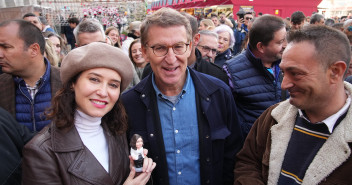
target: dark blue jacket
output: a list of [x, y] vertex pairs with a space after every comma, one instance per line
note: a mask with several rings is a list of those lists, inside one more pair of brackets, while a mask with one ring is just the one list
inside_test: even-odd
[[[196, 104], [199, 132], [200, 164], [201, 184], [221, 185], [224, 184], [233, 184], [233, 173], [235, 161], [235, 156], [242, 146], [243, 139], [240, 127], [237, 120], [237, 110], [229, 88], [225, 83], [218, 79], [198, 72], [190, 69], [190, 73], [196, 90]], [[156, 168], [152, 174], [153, 176], [154, 185], [169, 185], [168, 171], [161, 127], [155, 91], [152, 85], [152, 75], [149, 75], [132, 89], [122, 95], [122, 101], [129, 116], [129, 129], [128, 136], [130, 139], [133, 134], [139, 134], [143, 137], [144, 143], [144, 147], [148, 149], [148, 156], [152, 158], [157, 164]]]
[[22, 150], [25, 144], [33, 137], [33, 133], [32, 133], [24, 126], [20, 124], [14, 119], [12, 115], [0, 107], [0, 149], [1, 147], [0, 154], [0, 165], [1, 163], [0, 172], [0, 185], [21, 185], [22, 173], [21, 167], [22, 161]]
[[16, 96], [15, 100], [16, 104], [16, 119], [19, 123], [24, 125], [28, 128], [33, 132], [39, 131], [43, 128], [51, 121], [46, 119], [43, 113], [49, 106], [50, 108], [52, 95], [51, 91], [50, 76], [50, 71], [51, 67], [50, 63], [46, 59], [46, 67], [47, 65], [46, 71], [42, 78], [42, 82], [40, 86], [38, 91], [33, 100], [29, 93], [25, 81], [21, 78], [13, 76], [16, 88]]
[[243, 41], [248, 33], [248, 29], [246, 25], [244, 24], [243, 23], [241, 27], [239, 31], [236, 27], [234, 30], [235, 43], [234, 45], [232, 54], [235, 56], [239, 53], [241, 52], [241, 48]]
[[239, 120], [241, 124], [243, 134], [246, 136], [257, 118], [270, 106], [280, 102], [281, 98], [281, 78], [279, 64], [281, 60], [274, 63], [275, 71], [275, 77], [265, 68], [259, 58], [255, 58], [248, 47], [246, 51], [236, 56], [232, 59], [226, 62], [224, 66], [225, 69], [231, 77], [232, 84], [230, 83], [238, 110]]
[[222, 68], [222, 67], [226, 61], [231, 59], [232, 58], [232, 54], [231, 49], [228, 49], [222, 53], [218, 54], [215, 58], [214, 63], [217, 65]]

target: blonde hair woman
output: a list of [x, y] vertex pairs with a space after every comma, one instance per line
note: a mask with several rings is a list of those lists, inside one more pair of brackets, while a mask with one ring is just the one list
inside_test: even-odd
[[213, 31], [211, 30], [215, 29], [215, 26], [213, 22], [211, 21], [213, 20], [207, 19], [203, 19], [200, 23], [199, 30], [208, 30]]

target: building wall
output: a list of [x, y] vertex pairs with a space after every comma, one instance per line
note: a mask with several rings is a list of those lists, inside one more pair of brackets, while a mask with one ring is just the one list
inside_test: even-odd
[[251, 1], [247, 0], [231, 0], [234, 5], [234, 16], [241, 6], [252, 6], [255, 12], [257, 13], [261, 12], [264, 14], [272, 14], [277, 15], [284, 18], [286, 17], [290, 17], [293, 12], [298, 11], [298, 10], [303, 12], [306, 16], [310, 16], [313, 12], [317, 12], [317, 7], [322, 0], [255, 0]]

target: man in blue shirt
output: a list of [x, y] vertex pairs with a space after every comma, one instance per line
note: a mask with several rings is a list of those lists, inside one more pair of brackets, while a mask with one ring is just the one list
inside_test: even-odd
[[176, 11], [169, 8], [162, 8], [146, 19], [141, 26], [141, 40], [143, 57], [149, 62], [153, 72], [133, 88], [122, 95], [122, 100], [129, 116], [129, 139], [134, 133], [143, 136], [144, 146], [148, 151], [148, 155], [158, 164], [153, 174], [153, 182], [157, 185], [177, 185], [190, 184], [194, 185], [207, 184], [219, 185], [224, 184], [233, 184], [233, 172], [235, 161], [235, 156], [242, 145], [242, 135], [237, 119], [237, 110], [229, 88], [225, 83], [218, 79], [195, 71], [187, 67], [187, 58], [191, 55], [192, 41], [192, 30], [188, 19]]

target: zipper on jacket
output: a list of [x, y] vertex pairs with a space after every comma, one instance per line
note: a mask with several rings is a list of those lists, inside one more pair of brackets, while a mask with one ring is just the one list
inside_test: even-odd
[[[28, 99], [31, 104], [31, 117], [32, 121], [33, 131], [34, 132], [38, 131], [36, 129], [36, 125], [34, 109], [34, 102], [35, 94], [32, 102], [31, 100], [32, 99], [26, 96], [26, 95], [22, 90], [20, 84], [19, 85], [19, 89], [22, 94]], [[39, 93], [39, 88], [38, 91]]]

